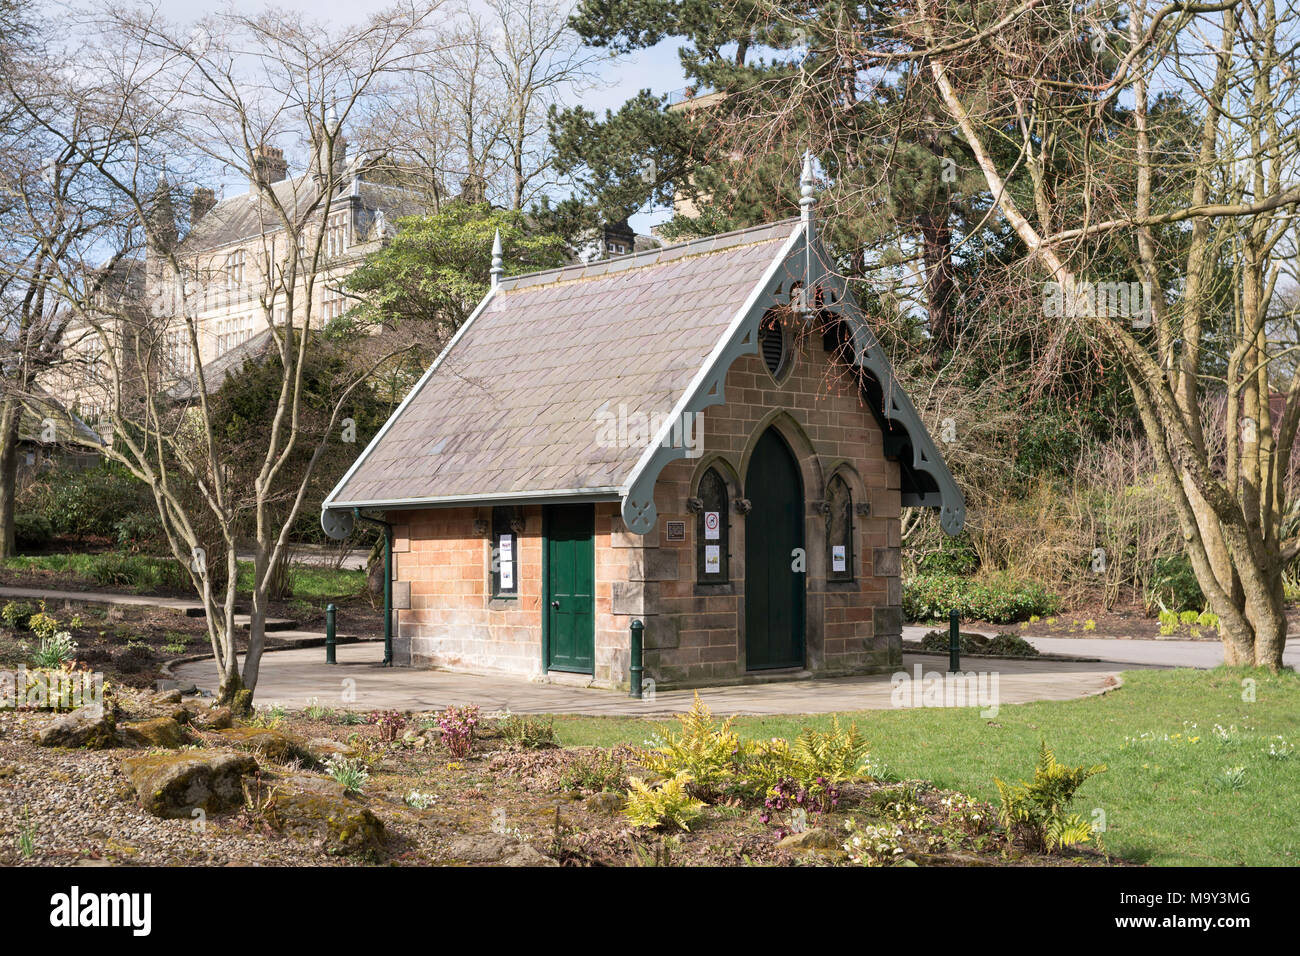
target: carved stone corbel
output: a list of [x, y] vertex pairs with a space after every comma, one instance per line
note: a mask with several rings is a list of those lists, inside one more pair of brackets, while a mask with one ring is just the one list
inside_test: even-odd
[[689, 497], [686, 502], [687, 509], [692, 513], [698, 514], [702, 512], [704, 508], [704, 503], [701, 497]]
[[738, 514], [745, 515], [749, 514], [752, 509], [752, 504], [750, 500], [746, 498], [737, 498], [734, 503], [735, 510]]

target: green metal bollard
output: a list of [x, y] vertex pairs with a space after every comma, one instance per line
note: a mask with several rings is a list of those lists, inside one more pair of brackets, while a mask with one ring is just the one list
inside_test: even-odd
[[325, 643], [327, 664], [336, 664], [336, 606], [332, 603], [328, 603], [326, 610], [326, 636]]
[[643, 695], [642, 685], [643, 665], [643, 639], [644, 623], [638, 619], [631, 622], [630, 627], [629, 697], [637, 699], [641, 699]]
[[950, 629], [950, 650], [949, 673], [955, 673], [960, 672], [960, 639], [958, 610], [952, 609], [949, 617]]

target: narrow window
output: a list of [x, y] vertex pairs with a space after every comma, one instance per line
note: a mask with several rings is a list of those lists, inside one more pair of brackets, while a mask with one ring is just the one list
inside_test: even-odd
[[826, 499], [828, 510], [827, 517], [828, 581], [854, 581], [853, 510], [850, 489], [842, 477], [836, 474], [828, 484]]
[[491, 566], [491, 597], [509, 599], [518, 598], [518, 543], [515, 529], [521, 516], [517, 508], [510, 507], [493, 507], [493, 528]]
[[697, 579], [700, 583], [715, 584], [728, 583], [728, 555], [729, 547], [728, 496], [725, 483], [715, 469], [710, 468], [701, 479], [697, 495], [702, 503], [697, 519], [696, 549], [697, 553]]

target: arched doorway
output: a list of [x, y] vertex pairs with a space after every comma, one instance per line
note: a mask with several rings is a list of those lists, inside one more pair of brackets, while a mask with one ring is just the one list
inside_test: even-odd
[[745, 525], [745, 630], [747, 670], [756, 670], [805, 666], [805, 597], [804, 508], [803, 485], [796, 457], [775, 428], [769, 428], [759, 439], [749, 462], [744, 487], [751, 506]]

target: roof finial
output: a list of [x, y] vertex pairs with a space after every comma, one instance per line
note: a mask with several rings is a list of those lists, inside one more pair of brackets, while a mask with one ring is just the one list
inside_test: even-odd
[[496, 229], [492, 250], [492, 260], [490, 272], [491, 280], [491, 287], [497, 287], [501, 278], [504, 274], [502, 244], [499, 229]]
[[815, 186], [813, 170], [813, 158], [810, 150], [804, 153], [804, 159], [800, 181], [801, 193], [799, 204], [801, 208], [801, 218], [806, 222], [811, 220], [816, 201], [815, 194]]

